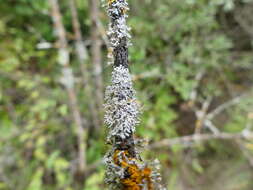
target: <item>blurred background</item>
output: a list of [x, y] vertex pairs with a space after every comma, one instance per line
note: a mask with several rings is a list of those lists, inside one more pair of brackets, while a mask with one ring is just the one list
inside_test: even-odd
[[[251, 127], [253, 120], [253, 100], [252, 96], [253, 68], [253, 1], [246, 0], [129, 0], [130, 9], [128, 23], [132, 29], [132, 45], [129, 50], [130, 65], [135, 87], [142, 109], [141, 123], [137, 128], [136, 136], [145, 139], [147, 147], [141, 155], [146, 160], [160, 159], [163, 183], [170, 190], [253, 190], [253, 145]], [[110, 81], [111, 66], [108, 62], [107, 53], [110, 49], [106, 35], [108, 20], [106, 13], [99, 0], [53, 0], [0, 0], [0, 190], [95, 190], [106, 189], [103, 182], [105, 168], [101, 162], [103, 156], [110, 146], [105, 145], [106, 128], [103, 124], [103, 99], [105, 87]]]

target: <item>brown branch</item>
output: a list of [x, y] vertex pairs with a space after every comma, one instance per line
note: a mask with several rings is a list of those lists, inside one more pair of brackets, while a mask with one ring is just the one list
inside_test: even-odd
[[76, 127], [76, 131], [78, 139], [78, 157], [79, 171], [83, 173], [84, 173], [86, 166], [86, 146], [85, 142], [86, 138], [86, 131], [83, 127], [83, 123], [77, 101], [77, 96], [74, 87], [74, 77], [72, 72], [72, 68], [70, 67], [68, 46], [67, 42], [65, 29], [62, 22], [62, 16], [60, 12], [59, 7], [58, 0], [49, 0], [49, 3], [51, 7], [51, 14], [54, 25], [54, 29], [59, 42], [59, 58], [58, 62], [62, 67], [62, 76], [61, 81], [64, 86], [65, 86], [68, 96], [70, 104], [70, 107], [73, 113], [73, 117]]

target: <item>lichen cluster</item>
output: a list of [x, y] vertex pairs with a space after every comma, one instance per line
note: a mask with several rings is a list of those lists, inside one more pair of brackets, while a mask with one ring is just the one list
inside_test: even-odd
[[108, 35], [112, 51], [112, 56], [114, 64], [111, 83], [106, 89], [105, 96], [105, 122], [109, 130], [109, 133], [107, 137], [107, 142], [112, 145], [111, 150], [105, 155], [104, 160], [106, 167], [106, 174], [105, 181], [110, 190], [161, 190], [163, 189], [160, 184], [161, 179], [156, 162], [148, 164], [142, 161], [136, 146], [136, 140], [134, 136], [135, 128], [139, 121], [140, 107], [136, 99], [131, 77], [128, 67], [128, 50], [130, 35], [129, 33], [130, 29], [126, 23], [128, 5], [126, 0], [107, 0], [106, 6], [110, 21]]
[[[150, 168], [143, 164], [139, 163], [137, 159], [132, 157], [131, 157], [130, 153], [126, 150], [125, 151], [115, 150], [112, 155], [109, 156], [107, 162], [110, 168], [111, 172], [107, 173], [107, 179], [113, 179], [119, 182], [119, 183], [122, 188], [120, 189], [129, 190], [140, 190], [144, 189], [151, 190], [153, 189], [152, 176], [151, 178], [152, 171]], [[113, 189], [116, 186], [112, 186]], [[112, 178], [110, 177], [115, 176]]]
[[108, 15], [111, 19], [111, 21], [109, 24], [109, 29], [107, 33], [110, 40], [110, 43], [112, 47], [116, 47], [119, 45], [120, 41], [120, 39], [124, 38], [129, 39], [131, 38], [130, 31], [130, 27], [128, 27], [126, 23], [126, 18], [129, 16], [125, 13], [129, 10], [127, 1], [125, 0], [108, 0], [107, 3], [104, 4], [106, 7]]
[[135, 93], [133, 87], [131, 77], [128, 68], [122, 67], [124, 66], [114, 67], [112, 74], [112, 81], [111, 85], [106, 88], [105, 97], [105, 122], [110, 130], [108, 137], [108, 140], [116, 136], [120, 136], [123, 140], [124, 139], [130, 136], [129, 135], [133, 134], [135, 130], [135, 126], [138, 124], [139, 120], [138, 118], [139, 114], [139, 106], [136, 100]]
[[159, 172], [160, 166], [159, 161], [155, 160], [154, 162], [148, 163], [143, 162], [138, 156], [134, 156], [127, 150], [121, 150], [113, 148], [114, 149], [110, 151], [105, 155], [104, 161], [107, 167], [105, 181], [108, 185], [110, 190], [165, 190], [160, 183], [161, 181], [161, 177]]

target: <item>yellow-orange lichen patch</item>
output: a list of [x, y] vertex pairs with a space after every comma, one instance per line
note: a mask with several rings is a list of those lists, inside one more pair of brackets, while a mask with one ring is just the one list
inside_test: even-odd
[[117, 0], [107, 0], [108, 4], [110, 5]]
[[[135, 160], [137, 162], [136, 158], [132, 158], [127, 150], [123, 151], [117, 150], [114, 152], [113, 159], [115, 164], [121, 167], [126, 169], [128, 176], [120, 180], [124, 188], [124, 190], [141, 190], [143, 185], [146, 185], [148, 188], [148, 190], [153, 190], [153, 187], [151, 179], [151, 174], [152, 172], [150, 168], [146, 167], [143, 169], [139, 168], [137, 164], [133, 164]], [[131, 163], [128, 162], [132, 161], [131, 162]]]
[[[117, 1], [118, 0], [107, 0], [107, 2], [109, 6], [113, 4], [113, 3]], [[120, 8], [120, 9], [123, 14], [126, 14], [127, 10], [126, 8]]]

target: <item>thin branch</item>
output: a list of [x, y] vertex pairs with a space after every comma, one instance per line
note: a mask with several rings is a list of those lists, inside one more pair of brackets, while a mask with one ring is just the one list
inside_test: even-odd
[[[109, 189], [155, 189], [160, 190], [164, 189], [160, 184], [161, 178], [159, 172], [153, 168], [152, 169], [145, 163], [141, 160], [137, 150], [134, 138], [135, 127], [139, 121], [139, 109], [140, 107], [136, 99], [131, 76], [129, 71], [128, 50], [131, 35], [129, 33], [130, 29], [127, 25], [127, 19], [128, 4], [126, 0], [115, 0], [117, 1], [108, 0], [106, 4], [107, 13], [110, 19], [108, 34], [110, 41], [110, 45], [112, 49], [113, 67], [111, 83], [106, 89], [105, 96], [105, 122], [109, 129], [109, 133], [107, 137], [107, 140], [112, 146], [111, 150], [107, 152], [106, 156], [104, 157], [106, 168], [106, 175], [105, 182], [108, 186]], [[158, 165], [155, 162], [153, 166]], [[143, 170], [149, 170], [148, 173]], [[145, 164], [145, 169], [142, 169]]]
[[156, 77], [161, 78], [162, 76], [159, 72], [159, 70], [155, 69], [148, 71], [140, 73], [141, 74], [132, 75], [133, 82], [134, 81], [135, 81], [143, 79]]
[[249, 93], [245, 93], [234, 98], [222, 104], [207, 114], [206, 117], [207, 119], [211, 120], [226, 109], [230, 107], [239, 103], [240, 103], [241, 99], [242, 99], [248, 96], [251, 93], [247, 92]]
[[207, 114], [208, 109], [211, 103], [212, 99], [210, 96], [206, 101], [204, 101], [203, 105], [202, 103], [202, 108], [200, 110], [196, 110], [195, 113], [195, 114], [197, 118], [196, 122], [195, 123], [195, 133], [200, 133], [204, 123], [205, 123], [205, 119]]
[[197, 95], [198, 95], [197, 92], [200, 82], [202, 79], [206, 71], [207, 70], [203, 69], [201, 70], [196, 74], [195, 79], [196, 82], [190, 94], [190, 99], [193, 105], [196, 101]]
[[97, 112], [94, 100], [92, 98], [92, 90], [89, 73], [87, 68], [87, 64], [88, 56], [87, 49], [83, 41], [83, 39], [80, 27], [80, 22], [79, 24], [77, 9], [75, 4], [75, 0], [69, 0], [70, 10], [71, 10], [72, 22], [75, 39], [75, 46], [76, 54], [80, 63], [80, 67], [82, 74], [84, 82], [84, 88], [86, 93], [90, 100], [88, 102], [89, 109], [91, 113], [92, 121], [96, 129], [100, 129], [99, 116]]
[[205, 118], [204, 123], [204, 124], [212, 133], [216, 134], [220, 133], [220, 131], [213, 123], [213, 122]]
[[247, 149], [246, 150], [244, 143], [240, 140], [242, 139], [236, 139], [236, 143], [237, 143], [241, 151], [244, 155], [245, 157], [248, 161], [250, 166], [253, 168], [253, 158]]
[[237, 139], [253, 139], [253, 132], [247, 131], [243, 131], [239, 133], [226, 133], [222, 132], [218, 134], [196, 134], [187, 136], [179, 137], [168, 139], [160, 140], [162, 141], [154, 143], [150, 145], [149, 144], [149, 148], [160, 148], [166, 146], [170, 147], [171, 146], [179, 144], [188, 147], [192, 145], [190, 144], [216, 139], [230, 140]]
[[58, 0], [49, 0], [49, 3], [52, 9], [51, 14], [54, 25], [54, 29], [58, 38], [59, 44], [59, 58], [58, 62], [62, 67], [62, 76], [61, 81], [64, 86], [65, 86], [68, 96], [70, 104], [70, 107], [73, 113], [73, 117], [76, 127], [76, 131], [78, 139], [78, 149], [79, 171], [83, 173], [84, 173], [86, 166], [86, 146], [85, 142], [86, 136], [86, 131], [83, 127], [83, 121], [85, 120], [82, 120], [80, 112], [77, 101], [77, 96], [74, 87], [74, 78], [73, 74], [72, 69], [70, 66], [69, 59], [69, 53], [65, 29], [62, 22], [62, 16], [60, 12], [59, 7]]
[[103, 94], [103, 90], [102, 65], [101, 49], [101, 45], [102, 45], [100, 37], [99, 28], [97, 24], [98, 23], [99, 13], [99, 1], [97, 0], [91, 0], [89, 1], [90, 5], [90, 15], [92, 24], [91, 27], [91, 38], [92, 42], [91, 47], [91, 61], [93, 68], [94, 79], [95, 91], [95, 96], [97, 104], [97, 108], [98, 110], [102, 110], [103, 100], [104, 96]]

